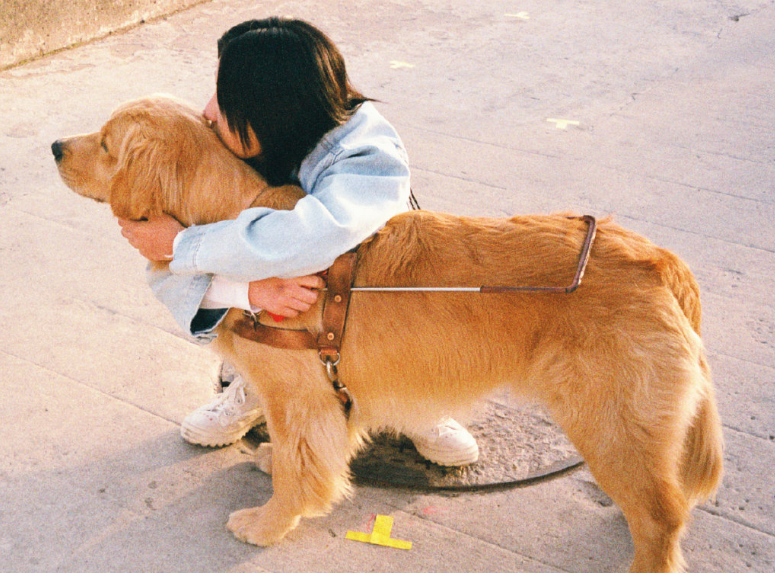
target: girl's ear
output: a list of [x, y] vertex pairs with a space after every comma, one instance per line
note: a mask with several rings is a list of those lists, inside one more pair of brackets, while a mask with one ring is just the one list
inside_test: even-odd
[[166, 174], [170, 169], [169, 162], [161, 142], [150, 140], [142, 136], [139, 129], [133, 129], [125, 138], [119, 154], [117, 171], [110, 181], [109, 202], [114, 215], [124, 218], [137, 220], [153, 215], [159, 215], [163, 210], [163, 193]]

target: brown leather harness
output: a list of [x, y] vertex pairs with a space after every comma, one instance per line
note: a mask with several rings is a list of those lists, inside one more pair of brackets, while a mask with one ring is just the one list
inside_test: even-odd
[[355, 290], [378, 292], [467, 292], [490, 293], [525, 292], [572, 293], [579, 287], [585, 271], [596, 232], [596, 219], [588, 215], [579, 218], [589, 226], [582, 247], [572, 284], [562, 287], [551, 286], [457, 287], [352, 287], [358, 255], [356, 251], [346, 253], [337, 258], [328, 271], [326, 295], [324, 301], [321, 332], [317, 336], [308, 330], [296, 330], [270, 326], [260, 323], [256, 315], [247, 311], [232, 326], [233, 332], [239, 336], [255, 342], [282, 349], [299, 350], [313, 349], [318, 351], [320, 359], [348, 418], [352, 407], [352, 397], [346, 386], [339, 381], [337, 367], [341, 358], [340, 351], [344, 333], [351, 292]]
[[326, 297], [324, 301], [322, 321], [322, 330], [318, 336], [307, 330], [296, 330], [273, 327], [259, 323], [256, 315], [246, 312], [233, 324], [232, 329], [235, 334], [252, 341], [278, 348], [298, 350], [317, 349], [320, 359], [348, 418], [352, 407], [352, 398], [348, 389], [339, 381], [337, 367], [339, 363], [341, 343], [343, 337], [357, 257], [357, 252], [349, 252], [338, 257], [328, 271]]

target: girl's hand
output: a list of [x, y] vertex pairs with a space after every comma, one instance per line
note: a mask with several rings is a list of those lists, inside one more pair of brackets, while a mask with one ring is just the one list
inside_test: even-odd
[[315, 274], [291, 279], [271, 278], [250, 282], [248, 294], [248, 298], [251, 305], [265, 310], [274, 315], [291, 318], [309, 310], [318, 298], [318, 290], [326, 287], [323, 279]]
[[172, 261], [173, 242], [178, 233], [185, 228], [175, 219], [165, 214], [142, 221], [138, 221], [121, 218], [118, 219], [122, 236], [128, 239], [129, 243], [139, 251], [141, 255], [152, 261]]

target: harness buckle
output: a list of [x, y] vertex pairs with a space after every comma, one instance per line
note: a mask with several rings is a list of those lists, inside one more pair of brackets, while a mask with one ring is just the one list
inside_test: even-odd
[[348, 389], [338, 378], [338, 372], [337, 367], [341, 358], [337, 349], [321, 349], [319, 352], [319, 358], [321, 362], [325, 367], [327, 375], [336, 393], [338, 398], [342, 404], [346, 418], [348, 418], [352, 407], [352, 397]]
[[331, 382], [336, 384], [338, 381], [338, 372], [336, 367], [340, 361], [340, 357], [337, 352], [337, 356], [335, 360], [332, 360], [329, 356], [324, 359], [321, 355], [321, 361], [326, 368], [326, 372], [328, 377]]

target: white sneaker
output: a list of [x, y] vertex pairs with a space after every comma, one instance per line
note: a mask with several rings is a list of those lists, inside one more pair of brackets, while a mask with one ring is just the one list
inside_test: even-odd
[[450, 418], [445, 418], [440, 423], [425, 434], [407, 434], [417, 450], [425, 459], [442, 466], [462, 466], [471, 464], [477, 461], [479, 457], [479, 448], [474, 438], [462, 425]]
[[211, 447], [229, 445], [244, 437], [251, 428], [264, 422], [265, 418], [257, 397], [247, 387], [242, 377], [237, 375], [231, 383], [209, 403], [194, 411], [185, 418], [181, 427], [181, 435], [183, 439], [193, 444]]

